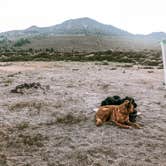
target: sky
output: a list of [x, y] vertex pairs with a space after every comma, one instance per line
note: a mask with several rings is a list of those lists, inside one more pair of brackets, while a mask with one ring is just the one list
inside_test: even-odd
[[0, 32], [8, 31], [13, 30], [25, 29], [33, 25], [41, 27], [49, 26], [59, 24], [66, 20], [84, 17], [88, 17], [96, 20], [102, 23], [112, 25], [119, 28], [135, 34], [148, 34], [152, 32], [166, 32], [166, 0], [0, 0]]

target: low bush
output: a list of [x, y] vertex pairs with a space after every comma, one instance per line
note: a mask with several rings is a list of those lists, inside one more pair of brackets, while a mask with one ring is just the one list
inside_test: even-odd
[[29, 44], [31, 42], [27, 39], [22, 38], [20, 39], [15, 42], [13, 46], [16, 47], [20, 47], [26, 44]]

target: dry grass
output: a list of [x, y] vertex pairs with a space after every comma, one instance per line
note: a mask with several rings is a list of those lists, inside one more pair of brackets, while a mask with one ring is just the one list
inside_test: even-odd
[[72, 113], [69, 113], [65, 115], [59, 115], [56, 120], [56, 123], [63, 124], [68, 124], [69, 125], [79, 123], [82, 121], [86, 121], [87, 119], [85, 115], [80, 115], [78, 116], [77, 114], [77, 116]]
[[23, 122], [18, 124], [17, 123], [16, 128], [19, 130], [23, 130], [29, 127], [29, 122]]
[[12, 84], [13, 82], [13, 80], [11, 79], [6, 79], [8, 78], [5, 79], [1, 82], [5, 85], [3, 86], [8, 86]]
[[0, 165], [3, 166], [7, 166], [7, 156], [6, 155], [2, 153], [1, 155], [0, 153]]
[[31, 135], [33, 134], [30, 133], [28, 134], [21, 134], [14, 136], [10, 136], [9, 140], [7, 142], [7, 148], [14, 148], [21, 149], [19, 148], [26, 150], [26, 151], [31, 150], [28, 148], [35, 147], [43, 147], [44, 145], [44, 141], [48, 141], [48, 137], [46, 137], [39, 133]]
[[41, 107], [48, 106], [48, 103], [47, 103], [43, 101], [19, 101], [21, 102], [17, 102], [8, 106], [8, 107], [10, 111], [14, 111], [17, 110], [17, 111], [21, 110], [25, 108], [34, 108], [38, 110], [39, 111], [43, 108]]
[[43, 141], [49, 138], [45, 137], [44, 138], [41, 134], [31, 135], [33, 136], [29, 135], [25, 135], [21, 134], [17, 137], [19, 138], [19, 143], [23, 143], [25, 145], [33, 146], [34, 145], [38, 147], [40, 147], [44, 146]]

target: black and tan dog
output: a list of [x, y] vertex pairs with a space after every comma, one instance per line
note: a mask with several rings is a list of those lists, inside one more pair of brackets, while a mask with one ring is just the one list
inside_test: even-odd
[[97, 112], [96, 113], [95, 119], [96, 121], [96, 125], [99, 126], [103, 124], [105, 122], [110, 120], [120, 127], [125, 128], [131, 128], [131, 126], [135, 127], [136, 128], [140, 128], [140, 126], [138, 124], [130, 122], [129, 118], [129, 114], [133, 112], [134, 112], [134, 106], [129, 100], [125, 100], [122, 104], [118, 105], [111, 105], [101, 106]]
[[108, 97], [104, 100], [101, 102], [101, 106], [110, 105], [118, 105], [122, 104], [125, 100], [129, 100], [134, 106], [134, 110], [133, 112], [129, 114], [129, 120], [132, 122], [136, 122], [137, 114], [137, 105], [134, 99], [134, 98], [126, 96], [125, 98], [121, 98], [120, 96], [111, 96], [113, 97]]

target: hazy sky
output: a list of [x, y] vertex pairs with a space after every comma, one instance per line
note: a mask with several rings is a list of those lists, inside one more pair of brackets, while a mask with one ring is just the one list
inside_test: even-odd
[[98, 21], [106, 24], [110, 24], [117, 27], [128, 31], [132, 33], [139, 33], [145, 34], [150, 33], [156, 31], [161, 31], [166, 32], [166, 0], [0, 0], [0, 32], [9, 30], [18, 29], [24, 29], [29, 27], [32, 25], [36, 25], [40, 27], [53, 25], [58, 24], [66, 20], [71, 19], [83, 17], [89, 17]]

